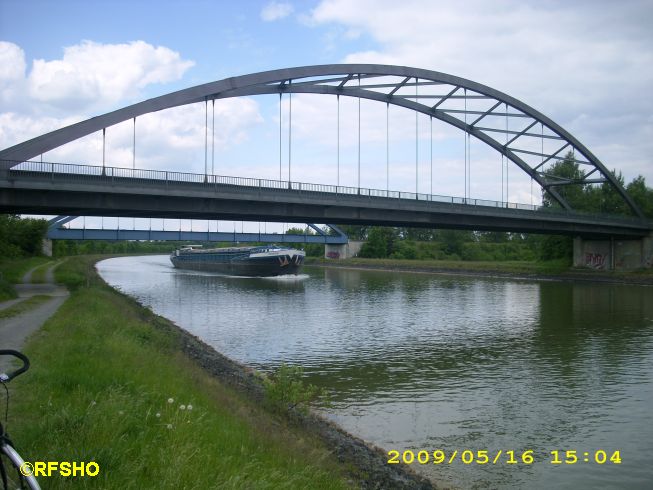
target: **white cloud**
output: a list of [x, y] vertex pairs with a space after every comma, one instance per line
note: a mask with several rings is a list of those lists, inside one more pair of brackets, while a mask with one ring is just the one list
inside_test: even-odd
[[10, 110], [16, 105], [16, 101], [21, 99], [20, 95], [23, 90], [26, 66], [24, 52], [20, 47], [12, 43], [0, 41], [0, 101], [4, 110]]
[[[155, 47], [142, 41], [109, 45], [87, 41], [65, 49], [62, 60], [34, 60], [32, 69], [27, 75], [24, 51], [19, 46], [6, 42], [0, 43], [0, 99], [3, 103], [0, 115], [0, 148], [6, 148], [56, 129], [87, 119], [91, 112], [105, 112], [124, 105], [150, 85], [178, 80], [193, 63], [166, 47]], [[204, 172], [205, 112], [204, 104], [195, 104], [137, 117], [136, 163], [139, 168], [148, 168]], [[248, 130], [262, 122], [258, 104], [252, 99], [217, 100], [215, 104], [216, 123], [220, 125], [215, 138], [216, 151], [245, 142], [248, 137]], [[46, 153], [43, 161], [102, 165], [102, 132], [97, 132]], [[133, 124], [131, 120], [106, 129], [106, 165], [131, 167], [133, 159]]]
[[282, 2], [277, 2], [273, 1], [266, 5], [261, 11], [260, 16], [264, 21], [269, 22], [279, 20], [288, 16], [293, 12], [294, 8], [290, 3]]
[[100, 44], [85, 40], [81, 44], [65, 48], [63, 59], [47, 61], [40, 59], [34, 60], [28, 79], [29, 93], [34, 100], [47, 103], [56, 108], [84, 110], [97, 107], [97, 102], [104, 104], [112, 104], [129, 97], [137, 95], [140, 89], [152, 84], [169, 82], [179, 79], [195, 62], [182, 59], [179, 53], [162, 46], [155, 47], [143, 41], [136, 41], [126, 44]]
[[[169, 170], [200, 173], [204, 172], [205, 128], [205, 104], [195, 104], [170, 109], [166, 111], [147, 114], [136, 119], [136, 164], [138, 168]], [[220, 151], [248, 140], [248, 130], [262, 122], [257, 103], [250, 98], [218, 100], [215, 109], [216, 125], [215, 150]], [[0, 118], [0, 149], [84, 119], [80, 117], [59, 118], [21, 115], [14, 113], [1, 113]], [[102, 143], [102, 132], [97, 132], [62, 146], [43, 155], [43, 161], [92, 165], [102, 165], [103, 152]], [[129, 120], [106, 129], [105, 157], [107, 166], [122, 167], [131, 167], [133, 163], [133, 121]], [[209, 105], [208, 140], [208, 155], [210, 165], [212, 141], [211, 105]]]
[[323, 0], [312, 12], [309, 25], [331, 26], [334, 31], [357, 30], [377, 41], [374, 47], [351, 52], [342, 59], [348, 63], [376, 63], [414, 66], [457, 75], [491, 86], [527, 103], [551, 118], [573, 134], [602, 160], [607, 167], [622, 170], [628, 181], [639, 173], [645, 175], [649, 183], [653, 182], [653, 168], [650, 164], [652, 124], [653, 100], [648, 94], [653, 83], [653, 33], [648, 24], [653, 15], [653, 3], [634, 0], [616, 3], [492, 1], [472, 0], [462, 4], [456, 1], [407, 0], [399, 3], [388, 0]]
[[24, 76], [26, 67], [23, 50], [15, 44], [8, 42], [0, 41], [0, 84], [4, 85], [22, 79]]

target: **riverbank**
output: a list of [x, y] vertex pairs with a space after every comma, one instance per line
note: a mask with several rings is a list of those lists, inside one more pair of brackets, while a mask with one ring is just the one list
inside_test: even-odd
[[52, 259], [40, 257], [32, 257], [16, 259], [8, 259], [0, 260], [0, 301], [17, 298], [18, 294], [13, 285], [21, 282], [23, 277], [29, 270], [39, 266], [47, 264]]
[[[318, 417], [294, 415], [290, 421], [261, 409], [262, 391], [254, 372], [230, 360], [180, 328], [106, 285], [96, 273], [93, 264], [100, 257], [78, 257], [59, 266], [55, 277], [73, 290], [69, 299], [24, 348], [33, 365], [29, 373], [13, 382], [9, 425], [13, 438], [27, 461], [96, 461], [100, 466], [100, 476], [84, 481], [86, 487], [107, 488], [278, 488], [431, 488], [427, 482], [386, 463], [385, 454], [369, 447]], [[47, 488], [65, 488], [68, 482], [54, 476], [47, 481]]]
[[357, 258], [335, 260], [311, 257], [307, 257], [305, 263], [312, 266], [349, 268], [371, 270], [395, 271], [452, 275], [516, 278], [543, 280], [566, 280], [647, 285], [653, 285], [653, 269], [648, 269], [629, 272], [617, 272], [572, 268], [560, 263], [514, 262], [437, 261]]
[[[0, 345], [6, 349], [22, 350], [28, 337], [43, 325], [65, 301], [68, 296], [68, 292], [66, 288], [54, 284], [54, 270], [58, 264], [53, 261], [47, 261], [23, 271], [22, 276], [16, 276], [19, 283], [10, 285], [15, 298], [3, 298], [0, 302]], [[12, 361], [7, 357], [1, 357], [0, 362], [0, 369], [5, 369]], [[23, 259], [15, 269], [19, 269], [33, 261]]]

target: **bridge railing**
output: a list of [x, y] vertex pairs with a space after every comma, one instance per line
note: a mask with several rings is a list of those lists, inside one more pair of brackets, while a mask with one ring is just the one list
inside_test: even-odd
[[255, 188], [275, 189], [302, 193], [307, 192], [331, 195], [360, 196], [364, 197], [433, 202], [540, 212], [551, 215], [568, 216], [579, 215], [597, 218], [626, 220], [640, 223], [640, 218], [620, 215], [616, 216], [575, 211], [568, 211], [558, 208], [509, 202], [399, 191], [384, 190], [278, 180], [191, 173], [185, 172], [84, 165], [34, 161], [19, 162], [8, 160], [0, 160], [0, 177], [30, 177], [47, 178], [53, 181], [94, 182], [98, 181], [125, 184], [136, 184], [148, 182], [161, 182], [167, 184], [192, 184], [212, 188], [225, 185]]

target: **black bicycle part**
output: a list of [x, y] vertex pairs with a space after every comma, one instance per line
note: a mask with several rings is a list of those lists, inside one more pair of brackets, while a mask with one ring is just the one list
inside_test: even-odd
[[0, 349], [0, 356], [5, 355], [9, 355], [15, 357], [19, 359], [23, 362], [23, 366], [16, 370], [12, 372], [8, 373], [0, 373], [0, 382], [6, 383], [10, 381], [17, 376], [25, 372], [29, 369], [30, 365], [29, 359], [23, 354], [15, 350], [9, 349]]

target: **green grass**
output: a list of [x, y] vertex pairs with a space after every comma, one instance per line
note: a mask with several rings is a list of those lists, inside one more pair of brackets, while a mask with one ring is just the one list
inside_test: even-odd
[[335, 261], [321, 258], [317, 259], [309, 258], [306, 263], [344, 265], [385, 268], [399, 268], [409, 270], [416, 270], [420, 269], [437, 271], [438, 270], [467, 271], [486, 271], [529, 274], [555, 274], [570, 270], [564, 261], [541, 262], [523, 261], [472, 261], [450, 260], [418, 260], [396, 259], [372, 259], [359, 257]]
[[50, 267], [54, 265], [55, 261], [50, 260], [49, 261], [44, 263], [45, 264], [40, 265], [34, 269], [31, 278], [31, 283], [45, 283], [45, 278], [46, 274]]
[[53, 298], [51, 296], [43, 295], [35, 295], [0, 311], [0, 319], [5, 319], [13, 317], [18, 315], [26, 311], [30, 310], [39, 305]]
[[99, 286], [104, 284], [95, 272], [94, 263], [104, 256], [98, 255], [90, 255], [88, 256], [83, 256], [69, 257], [59, 266], [55, 269], [54, 274], [55, 282], [65, 285], [69, 290], [74, 291], [82, 287]]
[[[12, 396], [9, 429], [13, 439], [26, 461], [96, 461], [100, 467], [99, 477], [76, 479], [74, 484], [84, 488], [173, 488], [197, 489], [216, 488], [252, 489], [304, 488], [327, 489], [349, 488], [343, 469], [320, 443], [307, 434], [291, 427], [209, 375], [179, 351], [179, 335], [171, 328], [158, 328], [164, 321], [102, 283], [95, 274], [89, 275], [92, 259], [77, 257], [58, 267], [57, 276], [76, 288], [64, 305], [27, 344], [25, 352], [33, 363], [30, 372], [11, 383]], [[55, 476], [42, 479], [42, 486], [49, 489], [68, 488], [74, 485], [72, 479]], [[193, 406], [182, 411], [180, 405]]]
[[631, 271], [601, 271], [585, 268], [571, 268], [565, 260], [555, 260], [543, 262], [537, 261], [473, 261], [451, 260], [417, 260], [395, 259], [373, 259], [356, 257], [348, 259], [334, 260], [322, 258], [306, 258], [306, 264], [325, 265], [348, 267], [376, 268], [386, 270], [414, 271], [427, 272], [455, 272], [515, 274], [515, 275], [534, 276], [545, 275], [572, 278], [580, 277], [590, 280], [594, 277], [598, 280], [608, 278], [613, 280], [637, 283], [649, 283], [653, 278], [653, 269], [639, 269]]
[[16, 291], [10, 283], [1, 278], [0, 279], [0, 301], [5, 301], [19, 297]]
[[7, 282], [15, 284], [22, 282], [23, 277], [26, 272], [35, 267], [48, 262], [52, 260], [47, 257], [37, 256], [39, 257], [32, 257], [17, 259], [8, 259], [0, 261], [0, 272], [2, 276]]

